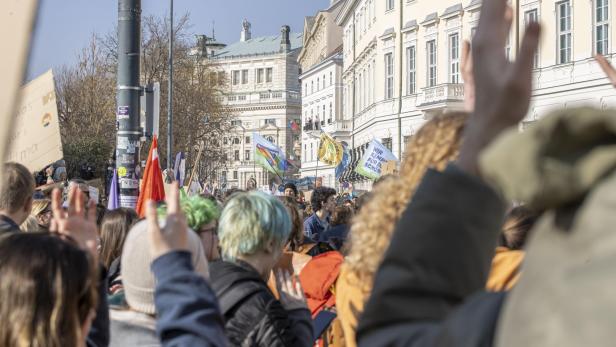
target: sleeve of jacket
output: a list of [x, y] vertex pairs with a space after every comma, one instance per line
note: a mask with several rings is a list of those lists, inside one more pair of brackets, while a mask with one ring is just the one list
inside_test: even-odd
[[[421, 340], [423, 334], [437, 334], [439, 330], [438, 323], [444, 321], [451, 312], [472, 294], [484, 288], [504, 214], [504, 206], [499, 196], [481, 180], [466, 174], [452, 164], [444, 172], [428, 171], [397, 226], [388, 249], [375, 278], [373, 291], [359, 323], [357, 338], [361, 346], [367, 346], [364, 341], [374, 341], [373, 336], [388, 331], [390, 341], [409, 341], [410, 334], [414, 334], [413, 340]], [[404, 327], [390, 331], [393, 326]]]
[[286, 311], [278, 300], [273, 300], [266, 308], [266, 323], [261, 325], [264, 330], [257, 334], [260, 336], [258, 345], [274, 347], [283, 346], [306, 347], [314, 346], [312, 319], [308, 309], [299, 309]]
[[109, 308], [107, 300], [107, 290], [108, 286], [107, 279], [107, 272], [101, 264], [99, 272], [100, 277], [97, 290], [99, 296], [98, 305], [96, 311], [96, 315], [86, 339], [86, 347], [105, 347], [109, 345], [110, 339], [110, 331]]
[[171, 346], [175, 347], [186, 346], [197, 347], [226, 346], [227, 342], [224, 332], [224, 324], [221, 316], [216, 297], [206, 280], [194, 272], [192, 267], [190, 253], [182, 251], [174, 251], [157, 258], [152, 264], [152, 270], [157, 280], [155, 292], [155, 304], [158, 316], [157, 323], [157, 333], [163, 346]]

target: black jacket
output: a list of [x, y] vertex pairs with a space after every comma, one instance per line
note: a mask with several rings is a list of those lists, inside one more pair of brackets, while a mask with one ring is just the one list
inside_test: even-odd
[[483, 291], [489, 273], [491, 262], [504, 215], [504, 205], [495, 192], [480, 180], [470, 176], [451, 165], [444, 172], [428, 171], [414, 195], [412, 201], [403, 214], [394, 232], [391, 243], [375, 278], [373, 291], [359, 323], [357, 337], [359, 346], [410, 346], [415, 347], [456, 346], [491, 346], [497, 321], [505, 293], [487, 293]]
[[0, 215], [0, 235], [5, 234], [3, 233], [19, 232], [21, 231], [18, 224], [17, 224], [10, 218], [6, 216], [2, 215]]
[[231, 346], [304, 346], [308, 347], [313, 345], [311, 313], [306, 309], [286, 311], [254, 269], [249, 265], [242, 262], [234, 263], [222, 261], [218, 261], [210, 264], [211, 283], [218, 299], [225, 322], [225, 330]]

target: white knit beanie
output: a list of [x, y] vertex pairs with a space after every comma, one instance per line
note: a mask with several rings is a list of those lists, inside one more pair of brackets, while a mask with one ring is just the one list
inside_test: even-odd
[[[144, 220], [139, 222], [131, 228], [126, 238], [121, 257], [121, 274], [126, 300], [130, 308], [139, 312], [152, 315], [156, 314], [154, 302], [155, 279], [151, 269], [151, 264], [153, 260], [149, 248], [149, 242], [147, 232], [147, 221]], [[196, 272], [207, 278], [209, 277], [207, 260], [199, 236], [193, 231], [188, 229], [188, 246], [189, 250], [192, 255], [192, 263]]]

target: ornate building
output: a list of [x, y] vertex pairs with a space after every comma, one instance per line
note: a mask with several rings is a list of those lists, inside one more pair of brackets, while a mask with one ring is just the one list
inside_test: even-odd
[[[227, 162], [220, 169], [214, 184], [224, 189], [236, 187], [243, 189], [268, 185], [274, 180], [281, 180], [255, 164], [254, 159], [252, 133], [256, 132], [284, 150], [290, 162], [299, 167], [299, 127], [301, 115], [301, 104], [298, 57], [302, 44], [302, 33], [291, 33], [289, 26], [283, 26], [279, 35], [252, 38], [250, 22], [244, 20], [240, 37], [240, 41], [216, 50], [205, 57], [220, 73], [224, 73], [229, 85], [228, 93], [223, 97], [223, 102], [236, 117], [233, 123], [233, 129], [221, 141], [227, 153]], [[297, 168], [291, 166], [285, 175], [290, 176], [297, 172]]]
[[335, 177], [335, 168], [318, 161], [317, 152], [320, 144], [319, 139], [321, 132], [326, 132], [339, 141], [349, 142], [350, 136], [350, 122], [342, 117], [342, 30], [335, 22], [335, 18], [341, 9], [344, 1], [333, 1], [328, 9], [319, 12], [313, 17], [306, 17], [304, 26], [303, 41], [303, 47], [299, 55], [299, 62], [302, 69], [300, 80], [302, 87], [302, 138], [301, 177], [321, 177], [324, 185], [333, 187], [337, 185]]

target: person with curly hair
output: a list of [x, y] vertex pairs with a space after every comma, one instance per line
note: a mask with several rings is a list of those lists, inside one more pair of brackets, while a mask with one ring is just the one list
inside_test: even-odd
[[330, 216], [333, 212], [336, 206], [336, 191], [332, 188], [322, 186], [315, 189], [311, 197], [311, 204], [314, 214], [304, 221], [304, 231], [306, 238], [314, 241], [318, 240], [318, 235], [328, 229]]
[[459, 152], [464, 125], [468, 117], [467, 113], [451, 113], [434, 117], [424, 125], [410, 141], [406, 149], [400, 170], [400, 176], [391, 176], [377, 184], [371, 193], [371, 197], [362, 205], [361, 210], [352, 220], [348, 243], [348, 251], [337, 284], [337, 303], [338, 315], [341, 321], [347, 346], [355, 346], [355, 333], [359, 316], [372, 289], [374, 276], [388, 246], [395, 227], [422, 178], [428, 169], [444, 170], [447, 164], [456, 158]]

